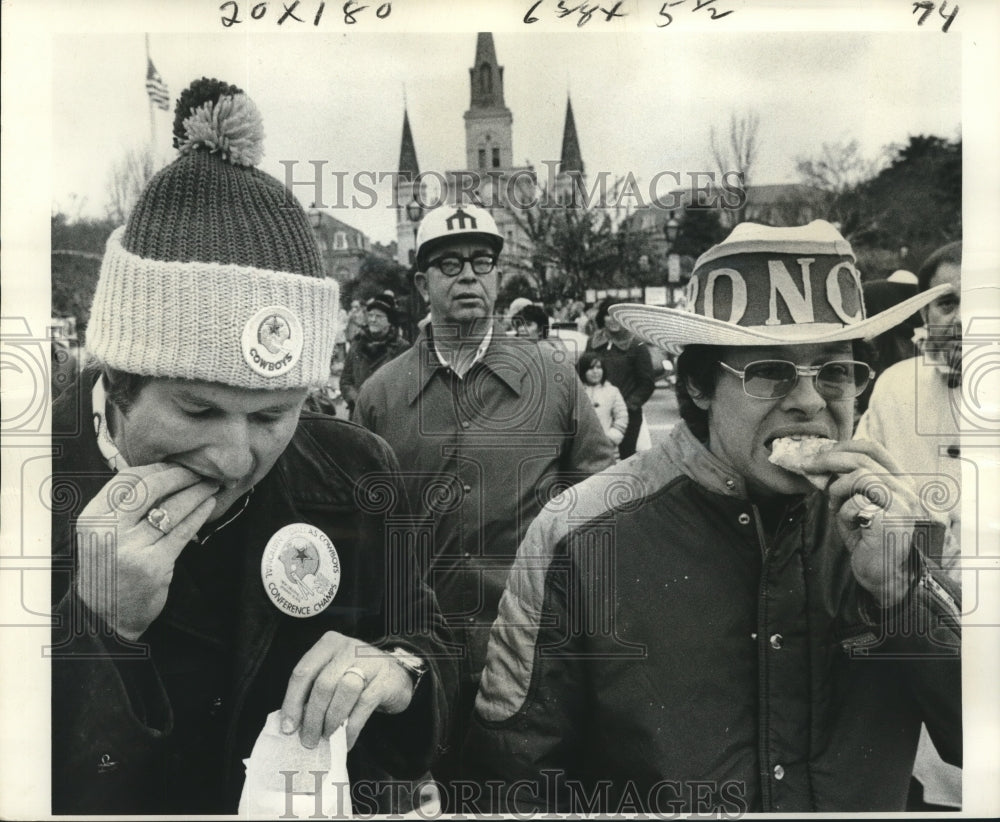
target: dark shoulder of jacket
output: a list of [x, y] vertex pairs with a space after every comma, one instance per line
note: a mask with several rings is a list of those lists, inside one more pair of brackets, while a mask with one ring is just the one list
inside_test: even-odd
[[672, 511], [671, 499], [697, 497], [710, 493], [689, 477], [665, 449], [657, 447], [636, 454], [574, 485], [546, 506], [537, 518], [538, 527], [546, 529], [561, 539], [571, 532], [580, 532], [605, 521], [610, 517], [624, 517], [638, 523], [665, 504]]
[[315, 504], [353, 505], [357, 486], [362, 482], [399, 483], [399, 465], [394, 453], [385, 440], [357, 424], [323, 414], [303, 412], [293, 437], [277, 464], [285, 486], [294, 498]]
[[359, 394], [359, 398], [363, 395], [371, 396], [376, 390], [383, 394], [404, 390], [403, 386], [408, 385], [411, 380], [415, 379], [419, 369], [419, 349], [415, 346], [408, 346], [379, 368], [367, 379], [361, 387]]

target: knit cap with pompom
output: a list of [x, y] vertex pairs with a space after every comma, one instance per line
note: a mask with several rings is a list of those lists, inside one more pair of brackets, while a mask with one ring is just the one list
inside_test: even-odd
[[249, 388], [283, 388], [320, 385], [326, 381], [336, 333], [337, 282], [324, 277], [322, 261], [306, 213], [280, 181], [254, 167], [263, 158], [263, 118], [252, 100], [236, 86], [203, 77], [184, 91], [178, 100], [173, 132], [179, 157], [150, 180], [124, 226], [110, 237], [88, 327], [87, 349], [103, 364], [131, 373], [208, 381]]

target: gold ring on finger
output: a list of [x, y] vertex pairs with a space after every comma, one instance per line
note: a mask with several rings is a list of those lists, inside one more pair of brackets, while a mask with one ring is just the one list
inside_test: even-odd
[[858, 527], [866, 530], [871, 528], [876, 515], [880, 509], [876, 506], [869, 506], [869, 507], [858, 512], [855, 516], [855, 521]]
[[147, 522], [164, 535], [169, 534], [172, 526], [169, 514], [165, 509], [158, 507], [154, 507], [148, 511], [146, 518]]
[[361, 679], [362, 683], [362, 690], [368, 685], [368, 679], [364, 672], [359, 667], [353, 666], [345, 670], [344, 675], [353, 674]]

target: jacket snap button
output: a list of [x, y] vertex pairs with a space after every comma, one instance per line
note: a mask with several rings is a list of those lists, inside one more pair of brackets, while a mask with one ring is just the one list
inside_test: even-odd
[[745, 513], [741, 513], [738, 517], [738, 522], [742, 525], [748, 525], [750, 522], [750, 518], [749, 514]]
[[461, 427], [464, 429], [468, 429], [470, 427], [471, 423], [467, 420], [463, 420], [461, 423]]
[[466, 484], [467, 485], [463, 485], [463, 491], [466, 495], [467, 494], [471, 493], [472, 489], [470, 485]]
[[780, 633], [776, 633], [771, 636], [769, 640], [771, 647], [776, 650], [780, 650], [783, 645], [783, 638]]
[[773, 773], [775, 779], [780, 781], [784, 778], [785, 774], [785, 769], [779, 764], [774, 766]]
[[106, 773], [111, 772], [117, 769], [119, 763], [111, 759], [111, 756], [107, 753], [102, 755], [97, 767], [98, 773]]
[[209, 714], [212, 716], [216, 716], [222, 707], [223, 703], [223, 700], [221, 696], [216, 696], [210, 701]]
[[732, 491], [735, 487], [735, 481], [731, 479], [727, 479], [725, 482], [726, 487]]

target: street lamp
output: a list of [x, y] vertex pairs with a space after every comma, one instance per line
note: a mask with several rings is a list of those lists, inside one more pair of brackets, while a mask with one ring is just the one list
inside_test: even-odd
[[676, 301], [675, 288], [681, 281], [681, 268], [679, 255], [671, 251], [679, 233], [680, 223], [675, 217], [675, 212], [671, 211], [663, 229], [667, 247], [667, 281], [671, 288], [672, 300]]
[[408, 218], [412, 225], [413, 235], [413, 246], [410, 252], [410, 264], [415, 265], [418, 226], [422, 217], [423, 207], [414, 194], [413, 199], [406, 205], [406, 213]]
[[680, 224], [678, 220], [674, 217], [675, 212], [671, 210], [669, 217], [664, 226], [664, 235], [667, 242], [667, 251], [669, 252], [677, 238], [679, 232]]

